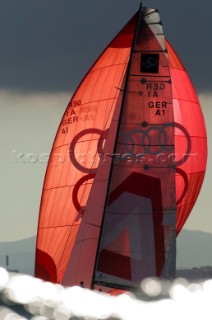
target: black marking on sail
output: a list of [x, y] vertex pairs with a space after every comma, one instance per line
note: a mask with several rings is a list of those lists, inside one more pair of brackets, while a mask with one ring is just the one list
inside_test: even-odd
[[162, 22], [160, 20], [159, 22], [155, 22], [147, 23], [149, 25], [162, 25]]
[[135, 53], [140, 53], [138, 52], [147, 53], [152, 53], [150, 52], [159, 53], [168, 53], [168, 50], [167, 49], [161, 50], [138, 50], [136, 49], [132, 51]]
[[141, 56], [141, 62], [140, 71], [144, 73], [158, 73], [159, 71], [159, 54], [150, 54], [142, 53]]
[[[154, 80], [148, 80], [145, 78], [141, 78], [140, 82], [143, 84], [150, 83], [152, 82], [153, 83], [157, 82]], [[160, 80], [161, 84], [162, 82], [165, 83], [171, 84], [171, 82], [172, 84], [171, 79], [167, 80]], [[161, 76], [162, 78], [165, 78], [165, 76]], [[133, 75], [131, 76], [135, 76], [137, 75]], [[156, 76], [156, 77], [160, 77], [160, 76]]]

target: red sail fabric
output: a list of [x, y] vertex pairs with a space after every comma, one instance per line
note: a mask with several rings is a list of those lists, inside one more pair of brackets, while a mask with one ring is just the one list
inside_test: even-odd
[[[149, 11], [155, 15], [153, 20], [150, 13], [147, 19], [151, 31], [158, 28], [156, 52], [150, 55], [152, 32], [147, 32], [145, 37], [135, 50], [134, 55], [139, 55], [140, 46], [145, 42], [144, 55], [143, 68], [139, 59], [134, 59], [131, 69], [131, 74], [125, 103], [126, 107], [122, 115], [123, 120], [119, 128], [120, 111], [123, 101], [127, 70], [134, 34], [138, 19], [138, 14], [129, 22], [110, 44], [87, 74], [73, 96], [61, 121], [53, 146], [44, 183], [38, 227], [35, 275], [43, 279], [68, 285], [79, 284], [82, 279], [88, 288], [91, 283], [95, 259], [104, 209], [114, 210], [118, 199], [123, 201], [120, 214], [124, 213], [130, 200], [137, 205], [144, 205], [147, 216], [154, 212], [152, 218], [144, 217], [143, 223], [151, 226], [152, 241], [145, 233], [143, 238], [154, 252], [155, 248], [158, 253], [145, 258], [147, 264], [154, 260], [153, 268], [157, 275], [168, 270], [169, 265], [164, 269], [165, 260], [171, 263], [167, 251], [174, 252], [173, 242], [174, 232], [173, 221], [175, 206], [177, 210], [176, 227], [178, 234], [189, 215], [198, 195], [204, 177], [207, 155], [207, 146], [205, 126], [199, 102], [185, 69], [168, 41], [164, 44], [164, 37], [156, 11]], [[122, 229], [117, 232], [118, 223], [114, 222], [113, 239], [100, 246], [101, 256], [97, 265], [96, 283], [101, 282], [98, 272], [107, 272], [116, 278], [118, 268], [114, 264], [122, 262], [125, 266], [120, 272], [130, 288], [132, 278], [129, 259], [131, 230], [119, 219]], [[137, 162], [146, 161], [142, 170], [135, 169], [130, 175], [127, 165], [124, 169], [125, 174], [121, 177], [119, 166], [123, 166], [123, 161], [113, 154], [118, 128], [123, 132], [132, 131], [133, 136], [120, 134], [117, 136], [118, 146], [115, 151], [122, 154], [127, 150], [129, 162], [133, 152], [138, 154]], [[163, 65], [162, 77], [165, 77], [166, 91], [159, 78], [151, 79], [147, 76], [143, 77], [138, 85], [136, 77], [139, 68], [143, 73], [157, 58], [154, 54], [160, 54], [162, 65], [153, 67], [154, 72]], [[143, 99], [146, 107], [160, 119], [165, 115], [165, 130], [158, 129], [162, 122], [158, 121], [152, 122], [152, 117], [145, 117], [141, 103], [138, 111], [136, 104]], [[164, 169], [164, 173], [157, 174], [157, 169], [152, 169], [154, 174], [148, 173], [153, 154], [161, 168], [165, 163], [170, 165], [169, 169]], [[138, 122], [143, 133], [142, 140], [134, 129]], [[114, 174], [110, 177], [111, 163], [115, 159], [113, 166]], [[124, 256], [116, 255], [121, 245]], [[165, 145], [165, 149], [157, 148], [158, 142]], [[104, 208], [105, 200], [109, 194], [108, 205]], [[125, 190], [125, 198], [121, 196], [120, 189]], [[164, 112], [173, 105], [173, 112]], [[139, 144], [143, 144], [144, 149], [141, 153]], [[171, 187], [166, 197], [167, 184]], [[107, 195], [109, 178], [111, 188]], [[149, 129], [149, 123], [154, 124], [153, 129]], [[134, 198], [127, 198], [130, 191]], [[165, 46], [168, 50], [168, 61], [166, 56]], [[140, 187], [139, 179], [143, 179], [143, 183]], [[158, 231], [155, 224], [160, 223]], [[143, 222], [137, 216], [137, 222]], [[113, 261], [112, 267], [107, 261]], [[138, 197], [147, 198], [139, 201]], [[132, 153], [132, 138], [134, 142]], [[106, 228], [110, 228], [110, 221]], [[146, 154], [144, 160], [142, 153]]]
[[138, 25], [127, 76], [127, 84], [123, 101], [119, 130], [117, 134], [117, 142], [114, 154], [121, 155], [114, 158], [109, 182], [108, 195], [101, 231], [94, 280], [94, 284], [123, 289], [136, 288], [142, 279], [151, 276], [173, 277], [175, 271], [176, 241], [175, 226], [176, 222], [175, 177], [175, 165], [168, 161], [162, 163], [157, 155], [162, 154], [168, 159], [170, 152], [174, 153], [174, 119], [172, 101], [172, 90], [168, 59], [164, 37], [159, 15], [156, 10], [144, 8], [140, 13]]
[[207, 158], [207, 143], [206, 130], [200, 104], [197, 95], [185, 69], [173, 48], [167, 40], [167, 47], [168, 51], [172, 82], [173, 101], [175, 128], [175, 145], [176, 171], [176, 190], [177, 212], [177, 219], [176, 228], [177, 234], [179, 234], [189, 215], [195, 203], [201, 188], [205, 173]]
[[108, 139], [108, 133], [112, 119], [115, 126], [117, 126], [118, 114], [116, 122], [113, 118], [114, 116], [114, 109], [118, 111], [125, 75], [126, 68], [129, 58], [137, 17], [136, 15], [122, 30], [114, 39], [100, 57], [88, 73], [76, 91], [67, 108], [60, 125], [54, 142], [45, 179], [40, 210], [37, 239], [37, 244], [35, 268], [35, 275], [46, 280], [59, 283], [62, 281], [82, 219], [92, 185], [105, 143]]

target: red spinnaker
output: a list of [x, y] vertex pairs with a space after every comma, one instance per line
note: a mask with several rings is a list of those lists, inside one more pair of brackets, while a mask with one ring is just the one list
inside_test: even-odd
[[177, 222], [176, 226], [177, 234], [179, 234], [189, 215], [195, 203], [201, 188], [205, 174], [207, 159], [207, 140], [205, 124], [200, 104], [197, 95], [189, 77], [184, 67], [176, 53], [168, 41], [167, 42], [172, 83], [174, 117], [175, 122], [180, 125], [175, 127], [175, 149], [177, 165], [176, 180], [177, 215]]
[[52, 149], [43, 188], [38, 227], [35, 269], [35, 275], [45, 280], [68, 285], [78, 284], [83, 280], [86, 287], [97, 286], [124, 289], [133, 288], [138, 281], [147, 276], [171, 275], [176, 255], [175, 239], [185, 223], [197, 199], [204, 177], [207, 158], [207, 141], [204, 121], [198, 98], [185, 69], [170, 43], [165, 39], [157, 10], [141, 8], [138, 12], [113, 40], [89, 71], [74, 94], [63, 116]]
[[63, 278], [70, 256], [82, 219], [98, 164], [106, 141], [108, 136], [108, 128], [115, 126], [118, 120], [114, 118], [114, 110], [120, 108], [120, 98], [136, 24], [137, 16], [135, 16], [121, 31], [114, 39], [100, 57], [87, 74], [74, 94], [65, 112], [57, 133], [53, 146], [46, 174], [43, 190], [40, 211], [38, 228], [35, 273], [36, 276], [48, 280], [54, 280], [54, 282], [61, 282]]

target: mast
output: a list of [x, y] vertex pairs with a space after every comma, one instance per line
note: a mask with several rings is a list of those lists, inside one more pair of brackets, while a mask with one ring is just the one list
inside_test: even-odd
[[[126, 98], [128, 82], [129, 78], [129, 74], [132, 58], [132, 54], [134, 49], [139, 23], [139, 19], [141, 19], [142, 3], [141, 1], [140, 4], [138, 12], [138, 19], [133, 41], [130, 54], [129, 62], [127, 68], [126, 75], [126, 79], [125, 86], [123, 92], [122, 104], [121, 107], [119, 119], [114, 146], [113, 155], [115, 155], [118, 141], [118, 133], [120, 129], [121, 122], [123, 110], [124, 103]], [[100, 230], [100, 234], [98, 244], [95, 260], [94, 268], [93, 273], [91, 285], [91, 289], [94, 289], [94, 284], [95, 270], [97, 265], [97, 261], [98, 257], [97, 254], [99, 250], [101, 236], [102, 234], [104, 220], [105, 214], [106, 209], [109, 197], [109, 192], [112, 175], [113, 169], [114, 160], [112, 157], [112, 163], [111, 165], [109, 178], [106, 196], [105, 200], [104, 211]]]
[[175, 167], [174, 163], [161, 163], [157, 161], [162, 152], [168, 160], [170, 152], [174, 152], [174, 123], [172, 103], [172, 93], [168, 59], [164, 36], [159, 15], [157, 10], [144, 8], [140, 5], [139, 16], [127, 71], [125, 88], [123, 94], [122, 106], [115, 143], [114, 154], [120, 154], [119, 158], [113, 157], [110, 173], [105, 205], [94, 270], [91, 284], [128, 290], [135, 288], [142, 279], [149, 276], [157, 276], [172, 277], [175, 272], [176, 240], [176, 230]]

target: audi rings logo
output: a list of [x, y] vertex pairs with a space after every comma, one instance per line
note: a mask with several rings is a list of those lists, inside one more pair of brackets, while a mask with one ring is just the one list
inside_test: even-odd
[[[99, 162], [106, 162], [113, 158], [113, 161], [122, 161], [120, 160], [134, 161], [139, 164], [142, 162], [142, 164], [160, 164], [164, 165], [166, 163], [178, 167], [187, 161], [189, 157], [194, 161], [198, 154], [191, 154], [191, 139], [187, 130], [180, 124], [175, 122], [173, 123], [168, 123], [164, 125], [153, 125], [149, 126], [146, 122], [141, 123], [143, 128], [136, 129], [126, 132], [121, 131], [118, 141], [117, 153], [105, 153], [103, 145], [108, 135], [108, 130], [104, 131], [92, 128], [84, 130], [75, 136], [70, 145], [69, 152], [69, 156], [71, 161], [78, 170], [88, 174], [95, 174]], [[86, 156], [88, 164], [92, 162], [92, 167], [85, 167], [80, 159], [82, 158], [77, 156], [75, 148], [76, 144], [82, 139], [89, 134], [94, 134], [99, 137], [96, 143], [96, 151], [93, 155], [89, 152], [83, 156], [84, 160]], [[175, 154], [174, 139], [175, 139], [174, 130], [179, 130], [179, 135], [183, 137], [184, 152], [180, 154]], [[98, 153], [98, 159], [95, 157]]]
[[[148, 124], [145, 122], [142, 124], [145, 129], [138, 129], [127, 132], [121, 132], [122, 139], [123, 139], [122, 143], [124, 147], [124, 153], [132, 155], [138, 159], [143, 153], [143, 157], [150, 155], [155, 156], [154, 159], [158, 159], [163, 157], [167, 157], [173, 161], [174, 159], [176, 167], [182, 165], [188, 158], [191, 154], [191, 140], [188, 131], [180, 124], [175, 122], [162, 125], [155, 125], [148, 127]], [[184, 136], [186, 149], [179, 160], [175, 161], [176, 158], [180, 157], [174, 153], [174, 130], [177, 129], [181, 131], [181, 135]], [[167, 156], [167, 151], [169, 153]]]

